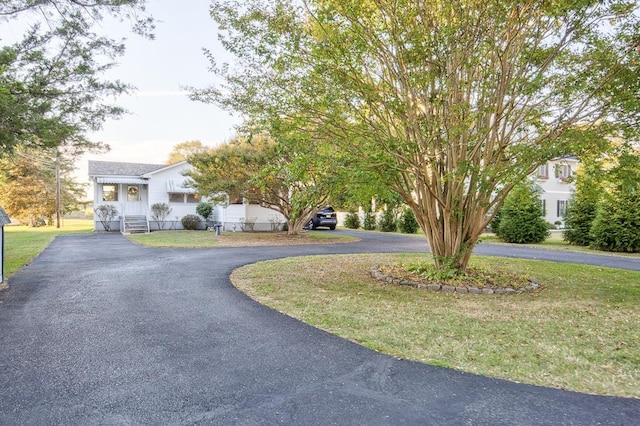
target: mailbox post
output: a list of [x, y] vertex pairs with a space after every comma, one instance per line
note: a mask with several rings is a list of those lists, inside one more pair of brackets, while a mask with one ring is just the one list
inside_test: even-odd
[[4, 229], [4, 225], [10, 224], [10, 219], [4, 210], [0, 205], [0, 284], [4, 282], [4, 266], [5, 246]]

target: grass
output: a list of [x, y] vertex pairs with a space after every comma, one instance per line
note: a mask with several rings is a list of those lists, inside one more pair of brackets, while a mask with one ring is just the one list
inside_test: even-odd
[[[636, 253], [608, 252], [595, 249], [588, 247], [573, 245], [563, 240], [563, 233], [559, 231], [550, 233], [552, 234], [544, 241], [538, 244], [512, 244], [515, 245], [524, 246], [537, 248], [558, 250], [563, 251], [569, 251], [594, 254], [617, 256], [640, 258], [640, 253]], [[492, 233], [486, 233], [481, 236], [481, 242], [494, 244], [513, 245], [502, 241]]]
[[159, 231], [146, 234], [135, 234], [126, 236], [135, 243], [151, 247], [198, 248], [216, 247], [247, 246], [284, 245], [353, 242], [356, 238], [329, 232], [315, 231], [306, 232], [296, 236], [289, 236], [285, 233], [281, 232], [274, 233], [270, 232], [224, 232], [216, 236], [214, 232], [176, 230]]
[[53, 239], [57, 235], [92, 232], [93, 226], [93, 220], [65, 219], [62, 227], [58, 229], [54, 226], [48, 226], [35, 228], [26, 226], [5, 226], [5, 278], [9, 276], [16, 271], [26, 265], [45, 248]]
[[[515, 296], [498, 295], [484, 296], [443, 293], [385, 284], [370, 277], [368, 273], [372, 266], [400, 262], [414, 262], [424, 259], [419, 255], [346, 255], [297, 258], [259, 263], [236, 270], [231, 277], [235, 285], [258, 301], [310, 324], [371, 348], [394, 356], [498, 378], [595, 394], [640, 397], [640, 300], [640, 273], [597, 267], [515, 259], [499, 259], [500, 267], [516, 273], [534, 276], [544, 285], [543, 290]], [[472, 262], [475, 267], [489, 268], [497, 262], [496, 258], [476, 257]]]

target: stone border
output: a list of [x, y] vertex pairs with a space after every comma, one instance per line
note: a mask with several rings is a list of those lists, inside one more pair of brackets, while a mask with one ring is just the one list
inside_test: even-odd
[[381, 272], [374, 266], [370, 272], [372, 277], [381, 281], [391, 284], [408, 286], [433, 291], [440, 291], [449, 293], [470, 294], [520, 294], [537, 290], [541, 287], [540, 283], [534, 278], [527, 279], [531, 284], [522, 289], [518, 289], [510, 287], [484, 288], [461, 286], [455, 286], [439, 284], [424, 284], [395, 278], [386, 275]]

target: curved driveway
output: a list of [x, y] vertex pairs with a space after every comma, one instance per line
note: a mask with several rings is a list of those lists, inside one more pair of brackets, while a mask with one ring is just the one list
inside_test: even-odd
[[[315, 246], [196, 249], [153, 249], [136, 246], [119, 234], [94, 234], [59, 237], [29, 265], [10, 278], [10, 289], [0, 294], [0, 424], [131, 425], [141, 424], [348, 425], [636, 425], [640, 420], [640, 399], [601, 397], [513, 383], [397, 359], [380, 354], [314, 328], [258, 304], [234, 289], [227, 277], [236, 266], [265, 259], [295, 255], [358, 252], [425, 251], [422, 239], [369, 233], [359, 243]], [[522, 249], [522, 256], [588, 261], [623, 262], [617, 265], [640, 271], [640, 260], [578, 255]], [[511, 247], [480, 245], [478, 253], [519, 255]]]

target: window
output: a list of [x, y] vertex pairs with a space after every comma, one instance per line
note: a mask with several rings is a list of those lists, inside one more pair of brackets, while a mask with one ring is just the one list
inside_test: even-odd
[[135, 202], [139, 201], [139, 187], [136, 185], [128, 185], [127, 188], [127, 201], [130, 202]]
[[560, 181], [565, 183], [568, 182], [568, 181], [571, 176], [571, 166], [567, 164], [557, 164], [554, 169], [555, 169], [555, 177]]
[[193, 194], [173, 193], [169, 193], [169, 203], [177, 203], [186, 204], [184, 203], [192, 204], [196, 204], [200, 202], [201, 198], [199, 194]]
[[114, 184], [103, 184], [102, 187], [102, 200], [105, 201], [118, 201], [118, 185]]
[[568, 204], [567, 200], [558, 200], [557, 203], [557, 217], [564, 217], [565, 213], [566, 215], [567, 202]]
[[548, 164], [543, 164], [545, 165], [540, 165], [538, 168], [536, 176], [541, 179], [548, 179], [549, 175], [548, 168]]
[[187, 195], [186, 200], [187, 203], [196, 203], [196, 204], [200, 202], [200, 198], [199, 194], [185, 194]]
[[542, 212], [543, 216], [546, 216], [547, 212], [546, 200], [545, 199], [541, 199], [541, 204]]
[[170, 203], [183, 203], [184, 201], [184, 194], [174, 193], [170, 193], [169, 195], [169, 199]]

